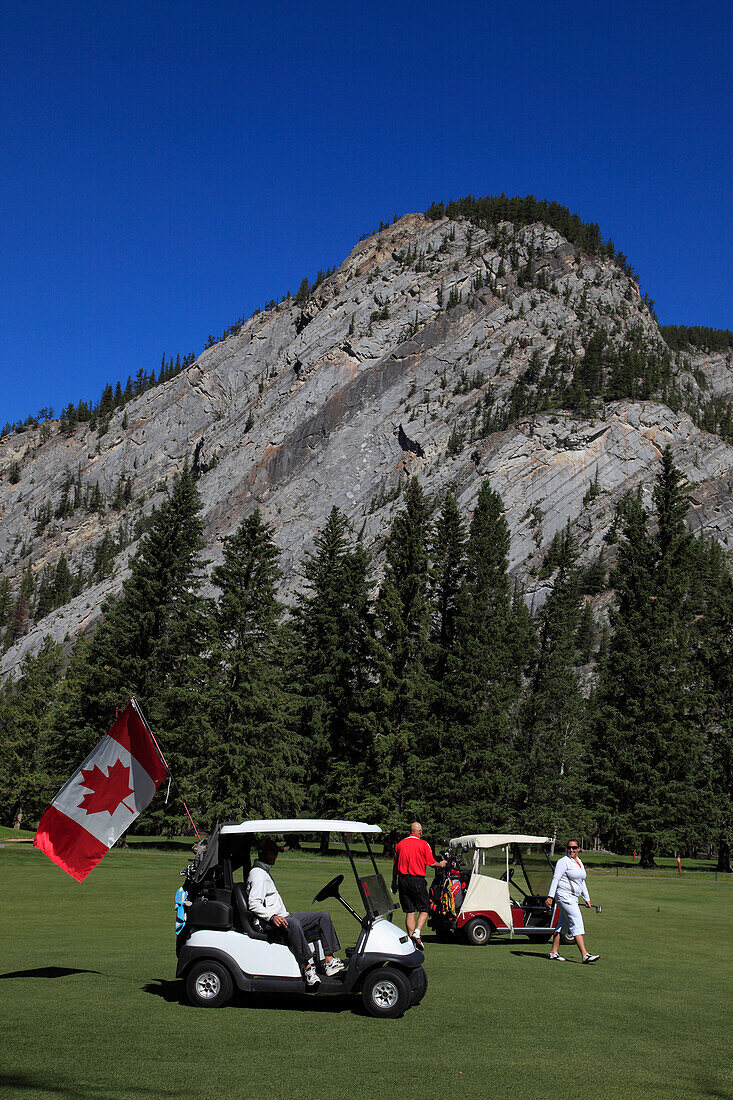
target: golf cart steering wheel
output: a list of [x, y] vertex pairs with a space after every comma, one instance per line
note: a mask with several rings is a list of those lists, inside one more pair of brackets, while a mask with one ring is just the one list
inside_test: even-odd
[[339, 898], [339, 889], [344, 877], [342, 873], [329, 881], [315, 896], [313, 900], [319, 902], [324, 900], [329, 897]]

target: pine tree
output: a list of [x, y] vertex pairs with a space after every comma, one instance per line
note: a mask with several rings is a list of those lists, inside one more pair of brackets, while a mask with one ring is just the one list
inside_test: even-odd
[[684, 846], [702, 835], [708, 802], [704, 780], [704, 688], [697, 654], [698, 634], [694, 570], [695, 545], [685, 526], [686, 492], [667, 447], [654, 491], [658, 531], [650, 532], [647, 514], [637, 496], [626, 503], [618, 561], [619, 608], [612, 616], [613, 633], [600, 675], [596, 724], [597, 803], [601, 811], [601, 829], [616, 846], [640, 847], [642, 866], [654, 866], [654, 851]]
[[430, 567], [428, 585], [428, 596], [431, 612], [429, 666], [433, 679], [440, 682], [443, 678], [448, 657], [455, 643], [458, 600], [465, 571], [465, 551], [466, 535], [464, 525], [453, 493], [449, 491], [444, 499], [432, 533], [430, 548]]
[[71, 593], [73, 582], [73, 578], [69, 568], [65, 554], [62, 553], [57, 564], [54, 572], [53, 587], [53, 597], [55, 606], [59, 606], [67, 602], [71, 597]]
[[223, 562], [212, 571], [212, 580], [220, 590], [220, 599], [212, 617], [207, 700], [212, 735], [207, 751], [208, 759], [201, 777], [209, 796], [209, 821], [296, 815], [299, 807], [301, 752], [294, 729], [294, 705], [287, 688], [287, 671], [283, 656], [283, 638], [279, 623], [283, 610], [275, 595], [281, 573], [277, 563], [279, 553], [270, 528], [263, 520], [256, 509], [223, 544]]
[[0, 633], [10, 619], [12, 605], [12, 595], [10, 582], [9, 578], [5, 577], [0, 580]]
[[714, 539], [708, 545], [701, 540], [697, 545], [700, 570], [704, 585], [705, 613], [699, 621], [701, 627], [700, 660], [705, 678], [706, 695], [704, 709], [707, 733], [705, 750], [709, 779], [709, 821], [711, 838], [718, 848], [717, 872], [731, 873], [731, 843], [733, 839], [733, 579], [720, 546]]
[[508, 573], [509, 532], [501, 498], [484, 480], [471, 522], [467, 544], [465, 576], [457, 602], [454, 639], [442, 684], [440, 746], [437, 762], [437, 787], [439, 826], [449, 833], [460, 827], [468, 812], [477, 829], [496, 825], [507, 809], [507, 756], [510, 738], [510, 714], [516, 699], [516, 681], [512, 663], [511, 639], [512, 603]]
[[325, 525], [314, 540], [314, 551], [304, 563], [305, 588], [294, 611], [293, 626], [296, 642], [296, 675], [301, 705], [301, 729], [307, 752], [306, 784], [315, 811], [326, 816], [340, 816], [363, 812], [368, 799], [366, 768], [372, 737], [366, 694], [371, 677], [373, 654], [373, 627], [368, 584], [368, 559], [361, 542], [352, 547], [347, 518], [334, 506]]
[[[70, 704], [62, 753], [81, 760], [112, 722], [116, 711], [132, 694], [138, 698], [153, 728], [158, 731], [165, 755], [181, 787], [204, 817], [208, 798], [196, 779], [204, 763], [202, 756], [207, 734], [202, 694], [206, 679], [204, 655], [206, 603], [199, 594], [203, 540], [199, 497], [188, 464], [175, 479], [168, 498], [153, 512], [149, 528], [133, 560], [120, 596], [104, 607], [104, 616], [87, 649], [82, 649], [83, 661], [76, 674], [78, 689]], [[144, 827], [185, 827], [187, 819], [178, 801], [164, 811], [157, 800], [157, 813], [148, 810]]]
[[551, 591], [538, 616], [539, 641], [536, 668], [521, 709], [521, 728], [516, 757], [519, 767], [516, 807], [516, 823], [528, 831], [544, 831], [554, 835], [586, 826], [585, 799], [584, 748], [586, 744], [585, 705], [575, 667], [579, 662], [577, 631], [582, 622], [582, 604], [575, 542], [568, 523], [561, 540], [560, 558]]
[[36, 823], [40, 814], [57, 791], [47, 770], [47, 746], [53, 697], [63, 670], [64, 656], [61, 646], [46, 638], [37, 655], [27, 654], [23, 659], [20, 678], [15, 685], [7, 684], [0, 694], [0, 821], [8, 826], [30, 828]]
[[428, 599], [429, 555], [429, 506], [417, 479], [412, 478], [405, 492], [405, 508], [395, 516], [386, 544], [384, 577], [375, 606], [377, 646], [377, 683], [373, 690], [373, 707], [377, 721], [375, 774], [380, 792], [380, 810], [387, 827], [397, 827], [408, 816], [420, 816], [428, 822], [431, 813], [424, 786], [424, 770], [420, 739], [428, 721], [432, 699], [431, 684], [426, 667], [430, 614]]

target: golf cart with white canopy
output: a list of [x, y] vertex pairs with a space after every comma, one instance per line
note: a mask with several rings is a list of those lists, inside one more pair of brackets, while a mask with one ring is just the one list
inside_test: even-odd
[[[361, 927], [354, 947], [346, 950], [346, 970], [328, 977], [323, 968], [324, 953], [319, 939], [312, 943], [319, 977], [318, 996], [360, 994], [367, 1011], [375, 1017], [396, 1017], [421, 1000], [428, 986], [422, 956], [404, 931], [390, 921], [395, 907], [371, 848], [369, 840], [382, 832], [378, 826], [361, 822], [314, 819], [278, 819], [219, 824], [184, 872], [185, 884], [177, 896], [179, 923], [177, 934], [177, 977], [184, 979], [189, 1000], [197, 1006], [215, 1007], [228, 1003], [236, 988], [243, 992], [300, 993], [310, 992], [297, 960], [275, 927], [264, 931], [248, 910], [246, 884], [251, 865], [251, 854], [264, 836], [339, 834], [343, 842], [365, 913], [361, 917], [340, 892], [343, 874], [334, 877], [315, 895], [314, 903], [333, 897], [341, 903]], [[354, 837], [361, 837], [367, 854], [357, 853]], [[360, 872], [356, 860], [366, 864], [366, 874]]]
[[[548, 942], [560, 917], [554, 904], [551, 910], [544, 904], [554, 871], [548, 852], [553, 838], [523, 834], [471, 834], [451, 839], [445, 855], [447, 864], [444, 870], [438, 870], [430, 892], [429, 923], [440, 939], [463, 939], [474, 945], [486, 945], [494, 935], [523, 935], [535, 942]], [[463, 853], [470, 853], [471, 862], [470, 870], [464, 866]]]

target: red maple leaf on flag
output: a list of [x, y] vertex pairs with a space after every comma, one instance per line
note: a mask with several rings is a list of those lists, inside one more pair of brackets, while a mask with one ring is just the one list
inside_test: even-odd
[[129, 785], [130, 775], [130, 769], [118, 759], [114, 764], [110, 766], [107, 775], [96, 764], [92, 770], [82, 770], [83, 781], [82, 786], [90, 788], [92, 793], [86, 794], [79, 805], [87, 814], [91, 814], [106, 811], [113, 815], [119, 806], [129, 794], [135, 793]]

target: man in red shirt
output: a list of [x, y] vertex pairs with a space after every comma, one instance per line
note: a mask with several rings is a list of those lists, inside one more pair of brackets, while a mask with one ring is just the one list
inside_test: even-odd
[[427, 918], [429, 904], [426, 877], [426, 866], [446, 866], [445, 860], [436, 861], [430, 846], [422, 837], [422, 825], [418, 822], [413, 822], [410, 835], [396, 844], [393, 872], [392, 890], [399, 889], [399, 900], [405, 915], [406, 928], [416, 947], [423, 951], [421, 932]]

